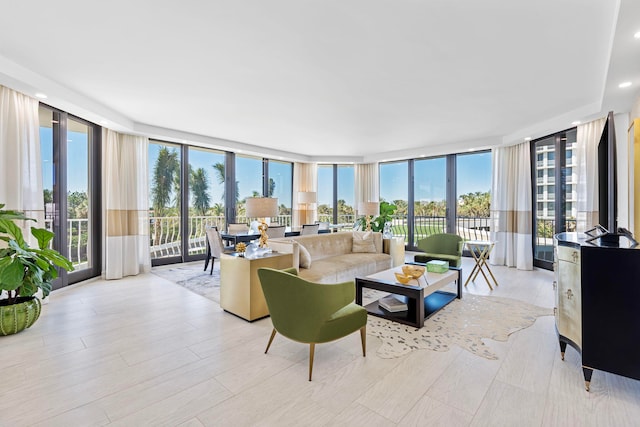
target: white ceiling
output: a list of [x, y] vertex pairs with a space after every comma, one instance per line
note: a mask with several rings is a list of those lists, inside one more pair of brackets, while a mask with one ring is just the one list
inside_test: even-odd
[[[47, 102], [93, 121], [108, 120], [108, 127], [152, 136], [302, 160], [348, 159], [367, 162], [408, 155], [433, 154], [512, 143], [570, 127], [570, 122], [595, 117], [607, 110], [629, 111], [640, 86], [640, 41], [632, 37], [640, 28], [640, 0], [428, 0], [343, 0], [147, 1], [114, 0], [90, 7], [82, 0], [23, 1], [2, 4], [3, 23], [0, 30], [0, 83], [23, 91], [47, 93]], [[616, 86], [625, 79], [635, 84], [624, 91]]]

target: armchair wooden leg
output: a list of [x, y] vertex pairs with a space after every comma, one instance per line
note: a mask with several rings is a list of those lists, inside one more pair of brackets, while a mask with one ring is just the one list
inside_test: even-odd
[[211, 259], [211, 266], [210, 275], [212, 275], [214, 267], [215, 257], [212, 256]]
[[366, 357], [366, 325], [360, 329], [361, 341], [362, 345], [363, 357]]
[[270, 338], [268, 342], [265, 352], [266, 355], [274, 338], [276, 334], [276, 331], [274, 327], [273, 329]]
[[312, 372], [314, 359], [314, 355], [315, 343], [310, 343], [310, 347], [309, 364], [309, 381], [313, 380], [312, 379]]

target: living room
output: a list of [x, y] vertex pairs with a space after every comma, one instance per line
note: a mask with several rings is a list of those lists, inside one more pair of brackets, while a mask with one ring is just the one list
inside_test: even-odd
[[[420, 424], [631, 425], [639, 413], [640, 381], [595, 369], [589, 393], [584, 388], [580, 353], [569, 347], [562, 361], [553, 316], [555, 301], [552, 240], [543, 224], [577, 223], [554, 231], [582, 231], [597, 212], [594, 184], [581, 184], [578, 177], [596, 173], [594, 164], [580, 172], [581, 145], [592, 126], [614, 110], [617, 157], [617, 226], [633, 231], [639, 226], [633, 157], [628, 138], [640, 115], [638, 5], [627, 1], [594, 1], [584, 5], [551, 2], [507, 8], [500, 3], [466, 4], [463, 12], [450, 6], [403, 3], [298, 4], [284, 1], [273, 4], [162, 6], [115, 2], [108, 10], [90, 11], [67, 2], [35, 2], [4, 6], [12, 21], [0, 30], [6, 42], [0, 50], [0, 69], [3, 179], [0, 201], [57, 229], [55, 247], [74, 262], [75, 272], [62, 272], [35, 325], [19, 334], [2, 338], [2, 360], [9, 370], [0, 417], [0, 425], [143, 425]], [[279, 213], [271, 220], [295, 228], [318, 220], [343, 227], [362, 217], [362, 202], [402, 200], [395, 236], [404, 239], [407, 261], [412, 261], [425, 219], [441, 218], [443, 230], [455, 234], [462, 217], [485, 222], [461, 227], [490, 235], [502, 231], [495, 212], [520, 212], [520, 203], [528, 204], [526, 227], [497, 240], [490, 266], [498, 284], [492, 291], [481, 275], [467, 284], [462, 295], [516, 299], [551, 311], [502, 341], [484, 335], [482, 345], [497, 358], [478, 357], [459, 342], [439, 351], [418, 348], [398, 357], [381, 358], [382, 339], [368, 335], [366, 359], [361, 356], [357, 335], [317, 347], [313, 382], [306, 381], [308, 348], [278, 336], [266, 356], [263, 352], [272, 326], [269, 318], [249, 323], [222, 310], [218, 304], [162, 277], [162, 272], [193, 266], [201, 271], [206, 248], [204, 226], [251, 221], [245, 210], [246, 198], [256, 195], [278, 197]], [[549, 171], [552, 149], [559, 165], [562, 152], [573, 152], [573, 190], [562, 187], [559, 167]], [[201, 212], [191, 193], [199, 168], [206, 171], [209, 201]], [[528, 154], [515, 171], [533, 170], [538, 176], [519, 173], [522, 182], [503, 173], [516, 146]], [[477, 264], [468, 256], [462, 258], [462, 283]], [[487, 196], [480, 214], [472, 210], [474, 193]], [[524, 199], [512, 205], [496, 196], [511, 191]], [[30, 18], [34, 30], [27, 35], [19, 22]], [[553, 202], [563, 191], [571, 208]], [[544, 154], [544, 167], [537, 168], [536, 154]], [[163, 194], [159, 184], [164, 171], [167, 185]], [[302, 193], [315, 193], [315, 199], [301, 200]], [[592, 218], [580, 225], [578, 212]], [[36, 153], [20, 157], [18, 148]]]

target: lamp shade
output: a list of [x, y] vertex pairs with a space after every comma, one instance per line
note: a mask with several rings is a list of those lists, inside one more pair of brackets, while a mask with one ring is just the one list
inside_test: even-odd
[[254, 198], [246, 198], [246, 216], [249, 218], [268, 218], [273, 217], [278, 215], [277, 198]]
[[374, 216], [379, 214], [379, 203], [377, 202], [362, 202], [359, 204], [359, 208], [358, 210], [360, 215], [367, 215]]
[[316, 192], [306, 191], [302, 191], [298, 192], [298, 203], [303, 204], [309, 204], [316, 203], [317, 198], [317, 194]]

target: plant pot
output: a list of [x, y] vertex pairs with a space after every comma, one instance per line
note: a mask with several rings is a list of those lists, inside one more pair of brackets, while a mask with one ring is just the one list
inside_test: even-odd
[[31, 297], [18, 297], [17, 302], [13, 304], [9, 304], [7, 299], [0, 300], [0, 335], [9, 335], [17, 333], [31, 326], [39, 317], [41, 310], [41, 301], [32, 295]]

